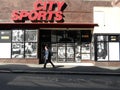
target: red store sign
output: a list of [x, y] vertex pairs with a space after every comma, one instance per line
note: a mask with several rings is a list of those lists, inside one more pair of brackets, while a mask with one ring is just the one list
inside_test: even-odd
[[34, 9], [30, 11], [24, 10], [19, 10], [21, 11], [17, 10], [14, 10], [12, 13], [12, 17], [11, 17], [13, 21], [24, 21], [26, 20], [35, 21], [39, 22], [38, 21], [42, 22], [43, 21], [54, 21], [58, 22], [63, 20], [63, 11], [62, 13], [63, 9], [62, 11], [64, 4], [65, 6], [65, 2], [61, 1], [63, 2], [56, 1], [56, 2], [52, 1], [46, 2], [48, 1], [44, 2], [40, 1], [42, 0], [37, 0], [34, 4]]

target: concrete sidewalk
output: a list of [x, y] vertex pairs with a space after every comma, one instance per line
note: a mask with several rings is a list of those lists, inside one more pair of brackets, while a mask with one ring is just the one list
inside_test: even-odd
[[56, 62], [55, 66], [56, 64], [56, 68], [52, 68], [50, 64], [47, 64], [47, 68], [45, 69], [43, 68], [43, 64], [38, 64], [40, 65], [34, 64], [10, 64], [0, 63], [0, 73], [22, 73], [37, 74], [66, 74], [81, 75], [120, 75], [120, 67], [101, 67], [95, 66], [91, 64], [64, 64], [66, 63], [62, 64], [62, 63], [57, 64]]

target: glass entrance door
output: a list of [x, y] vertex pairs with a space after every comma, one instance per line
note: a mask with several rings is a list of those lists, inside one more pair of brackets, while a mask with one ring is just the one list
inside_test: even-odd
[[57, 52], [58, 56], [58, 62], [62, 62], [60, 61], [65, 62], [73, 62], [74, 61], [75, 53], [74, 47], [74, 43], [58, 43], [58, 54]]
[[49, 44], [50, 47], [52, 52], [52, 58], [51, 56], [52, 61], [57, 62], [63, 62], [61, 63], [68, 62], [81, 62], [81, 60], [90, 60], [91, 58], [91, 48], [90, 50], [91, 44], [91, 39], [90, 34], [91, 36], [91, 31], [89, 30], [87, 31], [83, 30], [85, 31], [75, 30], [69, 30], [71, 31], [63, 30], [40, 30], [40, 38], [41, 58], [42, 61], [43, 57], [43, 49], [44, 44]]

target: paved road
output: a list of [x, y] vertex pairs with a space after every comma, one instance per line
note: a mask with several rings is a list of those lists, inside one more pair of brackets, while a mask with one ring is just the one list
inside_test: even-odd
[[68, 75], [48, 74], [27, 74], [21, 73], [23, 74], [15, 73], [0, 73], [0, 90], [31, 90], [120, 90], [120, 77], [118, 76], [112, 76], [96, 75]]

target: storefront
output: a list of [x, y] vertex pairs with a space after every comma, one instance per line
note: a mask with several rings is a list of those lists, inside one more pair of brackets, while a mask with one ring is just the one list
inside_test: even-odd
[[[96, 27], [94, 30], [94, 37], [95, 53], [95, 60], [96, 65], [111, 66], [119, 66], [120, 64], [120, 16], [119, 18], [120, 12], [120, 8], [117, 6], [113, 7], [94, 7], [94, 22], [97, 22], [99, 25], [99, 27]], [[97, 18], [98, 17], [100, 18]]]
[[[9, 2], [11, 6], [9, 10], [8, 9], [8, 8], [0, 11], [4, 13], [2, 14], [1, 13], [0, 26], [0, 62], [11, 63], [37, 63], [35, 64], [43, 63], [43, 53], [44, 45], [47, 44], [50, 46], [52, 53], [52, 60], [57, 63], [86, 63], [90, 62], [95, 64], [97, 65], [101, 65], [105, 63], [118, 62], [120, 59], [119, 52], [120, 47], [119, 38], [120, 36], [119, 31], [113, 34], [106, 30], [108, 29], [113, 30], [113, 28], [109, 27], [113, 24], [107, 22], [107, 25], [106, 23], [107, 19], [109, 21], [110, 17], [104, 16], [107, 14], [103, 12], [104, 10], [104, 5], [108, 8], [112, 8], [111, 1], [109, 0], [105, 1], [79, 0], [65, 0], [61, 1], [61, 0], [56, 1], [52, 0], [35, 0], [37, 1], [32, 0], [28, 2], [25, 0], [23, 1], [17, 0], [13, 3], [14, 2]], [[118, 53], [113, 57], [112, 54], [113, 54], [113, 50]], [[119, 24], [117, 24], [115, 29], [119, 29]], [[1, 7], [5, 6], [6, 1], [1, 1], [4, 2], [2, 6]], [[116, 49], [110, 49], [114, 47], [118, 48]], [[118, 23], [115, 18], [114, 22]], [[98, 10], [97, 6], [101, 7]], [[102, 19], [107, 18], [104, 20]], [[7, 14], [5, 14], [6, 11]]]
[[[74, 24], [66, 23], [68, 24], [62, 23], [43, 23], [45, 24], [39, 23], [4, 23], [0, 24], [2, 27], [0, 31], [0, 48], [1, 50], [0, 55], [1, 53], [0, 58], [1, 62], [18, 63], [43, 63], [43, 58], [44, 54], [43, 53], [44, 45], [47, 44], [48, 44], [51, 49], [53, 56], [52, 54], [52, 59], [53, 61], [58, 63], [60, 62], [65, 63], [70, 62], [74, 63], [76, 62], [78, 63], [85, 60], [92, 61], [90, 60], [94, 57], [92, 52], [91, 54], [91, 52], [93, 45], [92, 38], [92, 34], [94, 26], [97, 26], [97, 24]], [[55, 28], [50, 28], [51, 26]], [[46, 25], [48, 26], [46, 29]], [[6, 28], [5, 30], [2, 28]], [[88, 28], [85, 27], [90, 27]]]
[[[53, 55], [52, 56], [52, 60], [55, 62], [59, 62], [57, 63], [61, 62], [64, 63], [69, 62], [67, 63], [72, 62], [80, 62], [84, 60], [88, 60], [90, 61], [92, 57], [91, 48], [92, 31], [92, 29], [91, 31], [89, 27], [88, 30], [84, 29], [80, 30], [80, 27], [79, 29], [71, 28], [66, 28], [68, 29], [64, 28], [60, 29], [61, 28], [58, 28], [54, 29], [41, 29], [40, 32], [40, 37], [41, 35], [40, 40], [41, 38], [40, 43], [41, 41], [40, 46], [42, 47], [41, 50], [41, 54], [44, 48], [45, 43], [46, 44], [50, 45], [51, 49]], [[43, 56], [42, 54], [41, 56]], [[73, 35], [74, 34], [76, 35]], [[42, 58], [43, 60], [43, 57]]]

